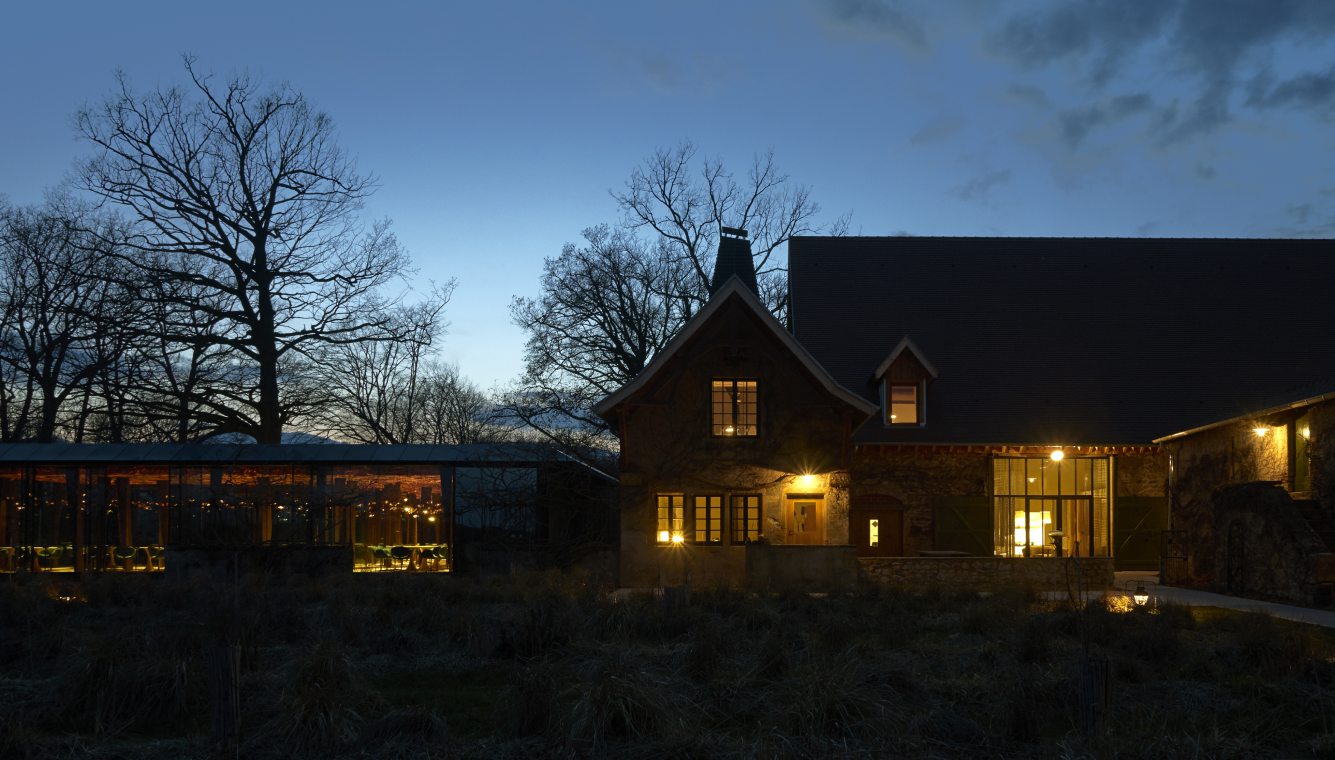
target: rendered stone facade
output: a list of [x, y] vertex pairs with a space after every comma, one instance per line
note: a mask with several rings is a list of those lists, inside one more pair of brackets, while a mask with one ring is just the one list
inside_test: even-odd
[[[765, 544], [782, 545], [788, 541], [785, 511], [791, 494], [821, 495], [824, 509], [823, 544], [833, 546], [848, 544], [848, 481], [844, 461], [854, 411], [831, 396], [740, 297], [734, 296], [718, 308], [620, 414], [623, 448], [621, 483], [621, 585], [636, 587], [674, 585], [686, 582], [743, 581], [746, 563], [745, 546], [733, 541], [726, 518], [723, 540], [720, 544], [664, 544], [658, 540], [656, 495], [682, 494], [689, 512], [694, 496], [720, 496], [726, 513], [733, 495], [758, 495], [762, 512], [761, 531]], [[759, 384], [756, 437], [716, 436], [711, 431], [710, 383], [716, 378], [748, 378]]]
[[1323, 542], [1298, 512], [1288, 494], [1282, 487], [1264, 482], [1223, 485], [1215, 490], [1210, 501], [1214, 520], [1213, 577], [1212, 587], [1219, 592], [1249, 594], [1311, 604], [1315, 599], [1320, 576], [1316, 565], [1327, 563], [1331, 555]]

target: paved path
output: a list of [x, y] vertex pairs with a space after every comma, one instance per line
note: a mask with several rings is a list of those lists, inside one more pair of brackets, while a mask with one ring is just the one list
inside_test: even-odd
[[[1241, 610], [1259, 610], [1267, 612], [1276, 617], [1335, 628], [1335, 611], [1324, 611], [1270, 602], [1266, 602], [1191, 589], [1162, 586], [1158, 588], [1158, 599], [1196, 606], [1210, 606]], [[1128, 581], [1157, 581], [1157, 573], [1137, 572], [1116, 572], [1116, 589], [1123, 590]], [[1147, 583], [1147, 591], [1155, 588]], [[1135, 590], [1136, 584], [1131, 582], [1131, 588]]]

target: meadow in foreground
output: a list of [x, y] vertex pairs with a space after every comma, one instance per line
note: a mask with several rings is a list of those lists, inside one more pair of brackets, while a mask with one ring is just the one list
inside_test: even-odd
[[[1044, 757], [1223, 758], [1322, 756], [1335, 751], [1335, 632], [1247, 613], [1169, 606], [1151, 610], [1097, 601], [1083, 610], [1021, 589], [999, 593], [866, 586], [849, 595], [757, 594], [721, 587], [693, 589], [689, 605], [672, 608], [651, 594], [610, 597], [606, 590], [555, 574], [483, 581], [437, 575], [366, 574], [315, 579], [247, 577], [239, 584], [215, 585], [202, 575], [185, 584], [111, 575], [78, 584], [0, 583], [0, 758], [633, 757]], [[242, 643], [242, 746], [225, 750], [209, 744], [204, 649], [227, 639]], [[1088, 656], [1113, 660], [1115, 702], [1109, 733], [1094, 744], [1077, 732], [1075, 674], [1088, 646]]]

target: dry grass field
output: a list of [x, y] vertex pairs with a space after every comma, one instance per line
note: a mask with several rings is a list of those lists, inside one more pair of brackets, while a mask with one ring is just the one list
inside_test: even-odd
[[[483, 582], [437, 575], [366, 574], [279, 582], [253, 576], [236, 585], [214, 585], [202, 577], [188, 584], [113, 575], [78, 584], [0, 583], [0, 758], [462, 758], [611, 757], [615, 758], [1034, 757], [1202, 758], [1327, 757], [1335, 752], [1335, 632], [1251, 613], [1166, 606], [1154, 612], [1097, 603], [1082, 611], [1021, 590], [995, 594], [867, 588], [852, 595], [819, 597], [798, 593], [759, 596], [730, 588], [695, 588], [689, 605], [672, 610], [650, 594], [612, 601], [604, 591], [555, 574]], [[229, 639], [242, 642], [243, 741], [227, 750], [209, 745], [204, 648]], [[1075, 675], [1087, 642], [1091, 656], [1113, 660], [1115, 702], [1109, 730], [1096, 744], [1077, 732]]]

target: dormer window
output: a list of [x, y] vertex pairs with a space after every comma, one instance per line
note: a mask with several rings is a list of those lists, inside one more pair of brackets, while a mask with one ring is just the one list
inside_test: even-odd
[[937, 371], [912, 341], [906, 335], [875, 372], [873, 378], [880, 386], [885, 426], [922, 426], [926, 424], [926, 387], [937, 378]]
[[898, 425], [903, 424], [918, 424], [920, 416], [918, 411], [919, 403], [919, 385], [887, 385], [886, 423]]
[[745, 436], [752, 437], [757, 435], [757, 381], [738, 379], [713, 379], [711, 390], [712, 435], [723, 437]]

